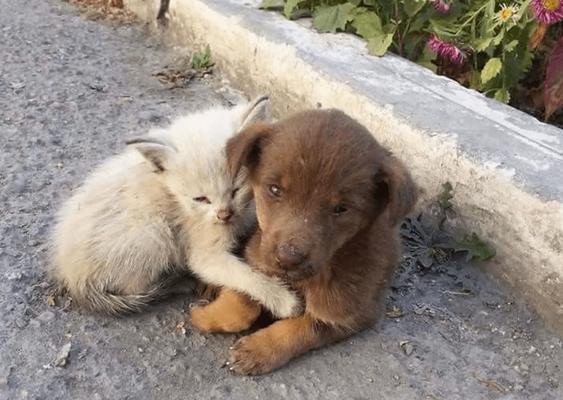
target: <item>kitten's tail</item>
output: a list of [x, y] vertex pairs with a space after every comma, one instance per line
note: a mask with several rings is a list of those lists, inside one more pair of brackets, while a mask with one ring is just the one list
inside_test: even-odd
[[73, 302], [75, 302], [81, 307], [90, 311], [113, 315], [120, 315], [140, 312], [149, 305], [147, 304], [160, 300], [173, 294], [181, 293], [185, 293], [193, 289], [193, 285], [187, 285], [185, 281], [178, 281], [178, 276], [168, 277], [157, 283], [144, 293], [134, 294], [120, 294], [112, 293], [106, 289], [95, 284], [88, 283], [78, 293], [70, 291]]

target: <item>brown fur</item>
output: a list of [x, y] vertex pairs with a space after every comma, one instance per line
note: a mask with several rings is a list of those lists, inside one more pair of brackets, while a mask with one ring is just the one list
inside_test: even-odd
[[[248, 168], [255, 197], [259, 228], [248, 244], [246, 254], [249, 264], [265, 273], [283, 278], [303, 295], [306, 305], [305, 314], [299, 317], [279, 321], [239, 340], [231, 351], [231, 369], [240, 374], [261, 374], [276, 369], [300, 354], [343, 338], [372, 325], [380, 313], [379, 302], [397, 264], [400, 252], [397, 224], [414, 206], [416, 198], [415, 186], [404, 166], [377, 143], [365, 128], [342, 112], [334, 110], [318, 111], [300, 113], [274, 125], [256, 124], [229, 141], [227, 149], [230, 166], [236, 172], [242, 167]], [[271, 185], [277, 185], [279, 197], [273, 195]]]
[[191, 321], [193, 326], [197, 329], [203, 332], [216, 332], [231, 333], [240, 332], [249, 329], [261, 312], [261, 307], [259, 303], [236, 291], [226, 288], [222, 288], [218, 296], [214, 301], [207, 305], [202, 307], [194, 307], [191, 311]]

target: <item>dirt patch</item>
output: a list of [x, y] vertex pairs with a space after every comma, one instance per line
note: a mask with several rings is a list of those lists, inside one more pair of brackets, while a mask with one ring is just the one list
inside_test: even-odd
[[136, 17], [134, 13], [124, 8], [123, 0], [63, 0], [78, 7], [78, 8], [86, 18], [91, 20], [108, 19], [114, 20], [121, 23], [132, 23], [136, 21]]

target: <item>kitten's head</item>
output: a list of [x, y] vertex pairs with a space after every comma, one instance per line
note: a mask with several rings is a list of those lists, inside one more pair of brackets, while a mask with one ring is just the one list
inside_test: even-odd
[[251, 124], [268, 118], [268, 99], [263, 95], [248, 104], [240, 105], [230, 109], [224, 107], [205, 110], [177, 119], [169, 128], [152, 131], [148, 136], [127, 141], [144, 157], [144, 160], [165, 183], [184, 211], [188, 214], [213, 223], [237, 225], [245, 217], [253, 213], [251, 205], [252, 195], [245, 170], [242, 170], [234, 177], [227, 166], [225, 147], [228, 140], [238, 132]]

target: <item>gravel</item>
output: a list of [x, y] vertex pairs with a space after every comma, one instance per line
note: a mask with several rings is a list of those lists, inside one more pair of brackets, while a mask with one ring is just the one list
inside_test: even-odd
[[179, 296], [150, 308], [143, 314], [122, 318], [103, 317], [48, 303], [49, 284], [44, 273], [48, 258], [48, 238], [55, 210], [97, 163], [122, 149], [126, 138], [167, 122], [171, 116], [215, 104], [229, 104], [239, 96], [216, 77], [198, 78], [179, 88], [169, 89], [152, 75], [187, 55], [167, 48], [141, 26], [123, 25], [108, 21], [91, 21], [73, 7], [57, 0], [0, 0], [0, 205], [0, 399], [253, 399], [464, 399], [563, 399], [563, 341], [544, 327], [541, 320], [518, 300], [518, 293], [510, 293], [490, 281], [478, 268], [459, 260], [447, 262], [438, 272], [420, 273], [403, 262], [386, 302], [394, 318], [383, 318], [379, 326], [333, 346], [309, 353], [269, 376], [253, 378], [233, 376], [222, 365], [234, 335], [204, 336], [192, 330], [189, 321], [182, 325], [191, 297]]

